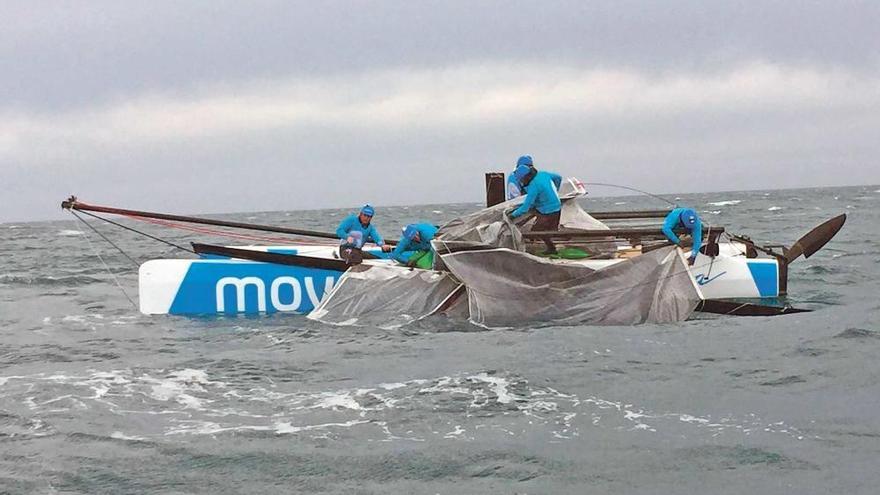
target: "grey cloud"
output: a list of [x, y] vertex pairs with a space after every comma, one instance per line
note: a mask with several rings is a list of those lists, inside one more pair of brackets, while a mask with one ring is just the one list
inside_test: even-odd
[[792, 2], [615, 1], [587, 2], [577, 0], [550, 2], [479, 1], [475, 2], [228, 1], [176, 2], [6, 2], [0, 25], [0, 90], [4, 106], [50, 109], [89, 104], [147, 91], [188, 91], [206, 82], [323, 74], [341, 74], [395, 67], [419, 68], [498, 60], [556, 63], [585, 67], [629, 67], [657, 71], [714, 71], [755, 59], [796, 65], [843, 66], [851, 70], [876, 69], [880, 55], [880, 40], [875, 31], [880, 22], [880, 5], [876, 2]]
[[82, 148], [67, 162], [47, 168], [22, 169], [14, 179], [27, 186], [13, 207], [0, 213], [0, 219], [49, 218], [56, 202], [74, 192], [89, 201], [163, 211], [206, 212], [277, 210], [353, 206], [368, 201], [378, 205], [475, 201], [483, 197], [482, 172], [493, 170], [509, 171], [519, 153], [533, 153], [538, 165], [592, 182], [609, 182], [640, 187], [657, 192], [677, 192], [879, 183], [875, 130], [880, 127], [880, 116], [866, 110], [863, 114], [810, 112], [787, 115], [773, 111], [744, 115], [693, 112], [672, 118], [667, 115], [645, 116], [633, 120], [586, 117], [577, 113], [536, 115], [531, 121], [489, 125], [470, 122], [442, 133], [427, 127], [392, 133], [379, 129], [349, 129], [297, 126], [257, 133], [137, 146]]
[[[543, 166], [590, 181], [627, 184], [658, 192], [677, 192], [870, 183], [880, 183], [878, 131], [880, 127], [880, 36], [880, 4], [873, 2], [349, 2], [26, 2], [4, 2], [0, 31], [0, 177], [3, 195], [0, 221], [60, 218], [56, 203], [72, 192], [96, 202], [183, 213], [311, 208], [355, 205], [368, 201], [379, 205], [476, 201], [482, 197], [482, 172], [510, 169], [517, 155], [530, 152]], [[532, 109], [530, 97], [499, 90], [502, 110], [486, 116], [471, 108], [483, 96], [472, 85], [499, 84], [484, 74], [500, 67], [540, 73], [504, 72], [499, 80], [571, 78], [556, 100]], [[333, 119], [311, 120], [270, 114], [275, 101], [295, 106], [325, 84], [331, 86], [317, 108], [334, 110]], [[414, 111], [403, 103], [377, 118], [368, 104], [399, 96], [379, 74], [387, 69], [416, 75], [402, 95], [418, 99]], [[635, 91], [597, 83], [598, 94], [577, 93], [579, 85], [592, 83], [572, 71], [613, 70], [638, 76]], [[180, 136], [155, 131], [165, 125], [165, 110], [176, 125], [199, 124], [220, 114], [220, 128]], [[712, 82], [756, 60], [768, 63], [770, 73], [719, 85]], [[439, 67], [460, 71], [425, 89]], [[244, 103], [230, 110], [217, 101], [247, 93]], [[143, 127], [132, 126], [149, 112], [153, 93], [159, 109]], [[626, 100], [659, 87], [658, 92], [631, 107]], [[347, 105], [358, 106], [362, 122], [348, 122]], [[239, 112], [257, 125], [234, 127]], [[309, 86], [301, 93], [288, 87], [303, 81]], [[675, 85], [678, 78], [690, 80], [684, 91]], [[687, 102], [689, 87], [703, 92]], [[678, 99], [668, 109], [662, 105], [666, 97]], [[106, 117], [106, 108], [125, 110]]]

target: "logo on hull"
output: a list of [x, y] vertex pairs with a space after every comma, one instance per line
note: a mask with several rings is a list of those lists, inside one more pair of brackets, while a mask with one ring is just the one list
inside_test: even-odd
[[256, 313], [261, 312], [271, 313], [279, 311], [305, 313], [311, 311], [334, 286], [341, 273], [333, 270], [316, 269], [254, 262], [223, 262], [200, 260], [192, 263], [179, 286], [168, 312], [174, 314]]
[[705, 286], [714, 280], [726, 274], [726, 271], [718, 274], [714, 276], [710, 277], [704, 274], [697, 274], [695, 277], [697, 284], [701, 286]]
[[[267, 299], [274, 311], [297, 311], [301, 309], [304, 289], [312, 308], [318, 304], [325, 293], [331, 291], [334, 284], [334, 277], [325, 277], [323, 290], [319, 294], [315, 286], [314, 277], [305, 277], [301, 280], [291, 276], [282, 276], [272, 280], [268, 290], [263, 279], [253, 276], [240, 278], [234, 277], [224, 277], [217, 281], [215, 289], [216, 304], [217, 312], [227, 312], [226, 288], [230, 286], [234, 287], [235, 301], [235, 312], [245, 312], [247, 307], [246, 288], [251, 287], [255, 289], [257, 304], [257, 312], [267, 312]], [[287, 300], [282, 300], [282, 290], [287, 286], [290, 294]]]

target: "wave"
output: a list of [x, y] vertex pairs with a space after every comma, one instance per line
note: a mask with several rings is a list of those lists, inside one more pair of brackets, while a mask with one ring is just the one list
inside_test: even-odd
[[[488, 434], [518, 435], [522, 429], [511, 430], [511, 421], [526, 425], [553, 441], [578, 438], [582, 428], [602, 428], [615, 431], [678, 432], [682, 423], [711, 438], [723, 433], [747, 434], [758, 431], [804, 438], [798, 430], [779, 421], [764, 420], [754, 415], [739, 417], [711, 417], [680, 411], [652, 411], [626, 399], [610, 399], [588, 394], [569, 394], [545, 385], [533, 384], [521, 376], [488, 370], [354, 388], [318, 391], [286, 390], [273, 383], [260, 384], [247, 380], [222, 381], [203, 369], [186, 368], [175, 370], [129, 369], [97, 372], [93, 370], [82, 376], [60, 374], [0, 377], [7, 398], [23, 400], [35, 415], [64, 412], [94, 415], [106, 411], [127, 416], [149, 416], [151, 420], [131, 422], [124, 434], [115, 429], [111, 438], [142, 441], [174, 435], [214, 435], [223, 433], [304, 435], [317, 439], [350, 438], [346, 430], [359, 428], [358, 437], [385, 441], [430, 441], [438, 439], [477, 440]], [[788, 376], [780, 382], [766, 385], [786, 385], [800, 380]]]
[[56, 286], [69, 287], [87, 285], [101, 283], [105, 280], [99, 278], [83, 275], [74, 275], [58, 277], [48, 276], [30, 276], [10, 274], [0, 274], [0, 283], [11, 285], [42, 286]]
[[725, 200], [727, 201], [711, 202], [707, 203], [708, 205], [717, 206], [723, 206], [736, 205], [742, 202], [740, 201], [742, 200]]
[[55, 434], [56, 430], [42, 419], [34, 417], [29, 418], [6, 412], [0, 410], [0, 439], [5, 437], [10, 438], [28, 438], [49, 436]]
[[823, 265], [812, 265], [805, 268], [804, 272], [811, 274], [820, 275], [828, 275], [840, 273], [841, 269], [831, 266], [831, 267]]
[[838, 334], [834, 336], [834, 338], [849, 339], [876, 339], [880, 338], [880, 332], [870, 330], [861, 328], [849, 328]]

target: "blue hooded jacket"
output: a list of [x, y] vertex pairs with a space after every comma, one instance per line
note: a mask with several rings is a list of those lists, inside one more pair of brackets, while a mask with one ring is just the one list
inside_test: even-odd
[[528, 155], [523, 155], [518, 158], [516, 168], [508, 175], [507, 184], [507, 199], [508, 201], [523, 195], [524, 192], [521, 183], [522, 176], [530, 170], [534, 168], [532, 156]]
[[337, 228], [335, 233], [342, 240], [344, 245], [349, 232], [353, 231], [357, 231], [361, 232], [361, 245], [372, 240], [376, 245], [380, 246], [384, 245], [384, 241], [375, 228], [372, 223], [365, 227], [361, 224], [357, 214], [352, 214], [344, 219]]
[[[675, 208], [667, 215], [662, 228], [663, 232], [669, 240], [677, 245], [681, 242], [673, 230], [676, 229], [682, 229], [691, 234], [693, 239], [693, 245], [691, 257], [696, 257], [702, 244], [702, 225], [699, 216], [696, 211], [690, 208]], [[687, 218], [693, 216], [693, 223], [688, 222]]]
[[522, 188], [519, 182], [516, 178], [513, 173], [508, 175], [507, 184], [507, 201], [518, 197], [523, 194]]
[[541, 214], [551, 214], [561, 210], [561, 202], [558, 195], [557, 189], [561, 186], [562, 177], [555, 173], [544, 171], [538, 171], [530, 183], [525, 188], [527, 194], [524, 202], [510, 215], [514, 218], [524, 215], [533, 207]]
[[430, 242], [437, 233], [438, 228], [431, 224], [427, 223], [408, 224], [407, 230], [413, 229], [419, 233], [420, 241], [416, 242], [406, 236], [401, 237], [391, 255], [391, 258], [401, 263], [407, 263], [409, 256], [403, 256], [406, 251], [416, 251], [431, 250], [431, 246]]

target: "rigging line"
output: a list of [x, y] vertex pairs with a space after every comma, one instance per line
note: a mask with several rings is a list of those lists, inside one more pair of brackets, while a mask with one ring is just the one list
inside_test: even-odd
[[318, 241], [296, 238], [285, 238], [233, 233], [226, 231], [185, 225], [180, 223], [137, 216], [126, 215], [127, 218], [134, 220], [156, 225], [199, 233], [245, 240], [252, 240], [284, 244], [293, 241], [300, 244], [305, 244], [319, 246], [334, 245], [336, 244], [325, 241]]
[[[657, 195], [646, 191], [631, 187], [627, 186], [620, 185], [607, 183], [584, 183], [584, 185], [588, 185], [603, 186], [610, 187], [619, 188], [636, 192], [647, 195], [654, 198], [665, 202], [677, 208], [679, 207], [679, 204]], [[708, 222], [705, 222], [707, 226], [711, 228], [712, 224]], [[696, 211], [696, 208], [693, 209]]]
[[137, 268], [140, 264], [130, 256], [116, 244], [99, 231], [93, 226], [87, 222], [81, 217], [72, 210], [70, 211], [77, 219], [88, 227], [118, 251], [135, 265]]
[[741, 244], [739, 242], [735, 242], [727, 232], [722, 233], [728, 241], [728, 243], [736, 249], [738, 253], [738, 254], [734, 256], [743, 256], [748, 257], [746, 252], [742, 251], [738, 246], [737, 248], [737, 244]]
[[198, 254], [191, 249], [186, 248], [174, 243], [124, 225], [106, 218], [99, 216], [87, 211], [81, 210], [77, 210], [84, 214], [111, 224], [135, 233], [149, 238], [173, 247], [194, 254]]
[[743, 303], [726, 313], [724, 314], [728, 315], [733, 314], [737, 311], [746, 306], [747, 306], [748, 303]]
[[[713, 256], [712, 255], [708, 270], [707, 271], [706, 277], [710, 277], [714, 266], [715, 257]], [[707, 236], [707, 241], [711, 239], [711, 226], [708, 227]], [[709, 244], [707, 242], [707, 253], [708, 251], [708, 246]], [[720, 244], [719, 246], [719, 251], [720, 249]], [[698, 247], [698, 253], [699, 251], [700, 247], [699, 249]], [[717, 243], [716, 241], [716, 245], [718, 245]]]
[[676, 207], [679, 205], [674, 202], [662, 197], [652, 193], [632, 187], [614, 184], [606, 183], [591, 183], [584, 183], [584, 185], [601, 186], [617, 188], [628, 190], [639, 193], [644, 194], [667, 203]]
[[[101, 262], [107, 272], [112, 278], [117, 286], [129, 302], [131, 303], [135, 310], [139, 309], [137, 305], [124, 288], [113, 271], [110, 268], [95, 245], [91, 241], [90, 237], [83, 231], [83, 236], [96, 256]], [[102, 234], [80, 217], [71, 211], [78, 219], [107, 240]]]

